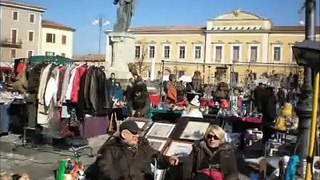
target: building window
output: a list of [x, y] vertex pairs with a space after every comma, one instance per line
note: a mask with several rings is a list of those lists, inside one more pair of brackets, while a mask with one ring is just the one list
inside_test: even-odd
[[256, 46], [251, 46], [250, 49], [250, 62], [257, 62], [258, 51], [258, 47]]
[[185, 71], [178, 71], [178, 76], [179, 78], [184, 75], [185, 75]]
[[233, 51], [232, 49], [233, 54], [232, 58], [233, 62], [239, 62], [240, 56], [240, 46], [233, 46]]
[[16, 49], [11, 49], [11, 58], [16, 58]]
[[31, 23], [35, 23], [35, 14], [29, 14], [29, 22]]
[[17, 37], [18, 33], [17, 29], [12, 29], [11, 32], [11, 42], [15, 44], [16, 42], [17, 44]]
[[33, 56], [33, 51], [31, 50], [30, 49], [27, 53], [27, 57], [29, 58]]
[[170, 58], [170, 46], [164, 46], [164, 58]]
[[274, 54], [273, 55], [274, 61], [280, 61], [281, 59], [281, 47], [277, 46], [278, 47], [274, 47], [273, 50]]
[[135, 46], [135, 58], [138, 58], [136, 59], [140, 58], [141, 54], [141, 47], [139, 46]]
[[149, 58], [155, 58], [155, 46], [149, 46]]
[[221, 62], [222, 58], [222, 46], [216, 46], [215, 49], [215, 62]]
[[62, 35], [62, 44], [64, 44], [65, 46], [67, 39], [66, 35]]
[[28, 34], [28, 41], [33, 42], [34, 40], [34, 32], [33, 31], [29, 31]]
[[18, 21], [18, 13], [19, 12], [15, 11], [14, 10], [12, 19], [16, 21]]
[[47, 52], [49, 51], [45, 52], [45, 56], [54, 56], [56, 54], [53, 52]]
[[67, 55], [65, 53], [61, 53], [61, 56], [64, 57]]
[[186, 47], [184, 46], [179, 46], [179, 59], [185, 59]]
[[201, 59], [201, 46], [195, 46], [195, 59]]
[[55, 34], [47, 33], [46, 36], [46, 42], [51, 43], [55, 43]]

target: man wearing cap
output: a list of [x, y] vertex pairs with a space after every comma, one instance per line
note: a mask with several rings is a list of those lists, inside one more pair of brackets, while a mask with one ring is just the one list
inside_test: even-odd
[[150, 164], [156, 159], [159, 166], [165, 168], [169, 166], [176, 166], [179, 162], [178, 157], [174, 156], [172, 157], [164, 156], [158, 151], [153, 149], [149, 144], [148, 140], [142, 137], [138, 137], [141, 130], [135, 122], [131, 120], [123, 122], [120, 126], [120, 132], [119, 137], [115, 137], [107, 142], [100, 151], [101, 155], [97, 159], [96, 163], [98, 171], [98, 179], [109, 180], [149, 180], [153, 179], [153, 177]]

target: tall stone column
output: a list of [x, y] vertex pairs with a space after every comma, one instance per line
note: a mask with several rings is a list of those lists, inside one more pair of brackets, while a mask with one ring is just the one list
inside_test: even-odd
[[107, 36], [107, 74], [114, 73], [115, 73], [117, 79], [126, 80], [130, 79], [132, 76], [131, 72], [129, 71], [128, 64], [134, 62], [135, 42], [134, 34], [130, 32], [109, 32]]

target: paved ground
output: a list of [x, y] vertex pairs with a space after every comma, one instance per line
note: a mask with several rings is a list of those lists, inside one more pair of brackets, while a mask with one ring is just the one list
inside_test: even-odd
[[[54, 180], [54, 171], [58, 166], [58, 160], [64, 157], [72, 155], [72, 154], [69, 150], [54, 149], [49, 146], [42, 146], [36, 149], [29, 147], [17, 147], [14, 151], [13, 149], [15, 146], [11, 143], [18, 138], [18, 135], [11, 135], [0, 137], [0, 169], [7, 172], [12, 173], [29, 173], [31, 180]], [[238, 162], [238, 166], [241, 173], [241, 178], [240, 179], [244, 180], [249, 179], [249, 174], [255, 171], [250, 167], [247, 162], [244, 161], [242, 153], [237, 153]], [[95, 154], [102, 144], [108, 139], [109, 135], [104, 135], [89, 139], [89, 144], [93, 149], [93, 154]], [[85, 166], [92, 164], [96, 158], [84, 157], [82, 159]], [[274, 162], [275, 164], [278, 162]]]
[[[32, 180], [54, 180], [54, 171], [58, 166], [58, 160], [71, 155], [70, 151], [64, 150], [55, 150], [49, 146], [45, 146], [40, 148], [34, 149], [30, 147], [19, 147], [13, 150], [14, 145], [11, 143], [19, 136], [15, 135], [11, 135], [7, 136], [0, 137], [0, 169], [7, 172], [12, 173], [18, 173], [20, 174], [25, 172], [29, 174]], [[93, 149], [93, 154], [95, 154], [99, 148], [106, 140], [110, 136], [104, 135], [90, 139], [89, 144]], [[85, 166], [87, 166], [94, 162], [95, 158], [83, 157], [82, 159]]]

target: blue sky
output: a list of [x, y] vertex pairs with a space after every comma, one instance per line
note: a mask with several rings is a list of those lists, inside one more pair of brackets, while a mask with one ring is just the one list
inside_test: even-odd
[[[274, 25], [299, 25], [299, 16], [298, 12], [305, 0], [137, 0], [137, 4], [135, 14], [132, 22], [132, 26], [172, 25], [205, 25], [207, 19], [216, 17], [220, 14], [231, 12], [232, 10], [239, 9], [249, 12], [271, 19]], [[113, 0], [22, 0], [20, 1], [39, 5], [48, 9], [44, 14], [44, 19], [54, 21], [59, 23], [76, 29], [74, 36], [74, 55], [91, 53], [93, 54], [98, 52], [98, 27], [91, 24], [92, 21], [99, 16], [109, 20], [112, 24], [108, 27], [104, 27], [104, 29], [111, 29], [116, 18], [116, 14], [117, 6], [113, 5]], [[102, 53], [105, 53], [105, 35], [102, 35]], [[320, 5], [320, 0], [317, 0], [317, 7]]]

